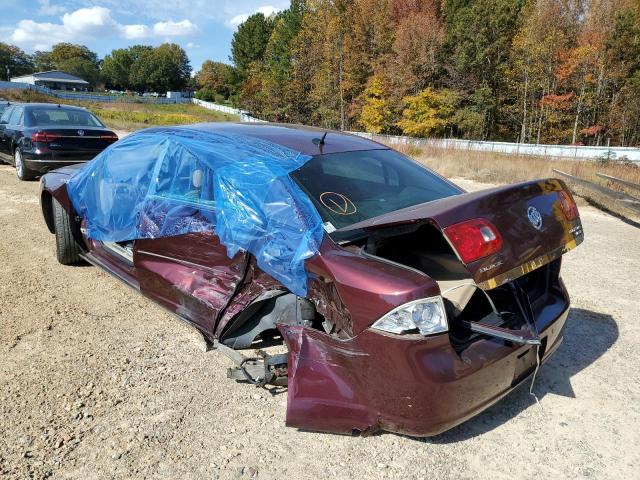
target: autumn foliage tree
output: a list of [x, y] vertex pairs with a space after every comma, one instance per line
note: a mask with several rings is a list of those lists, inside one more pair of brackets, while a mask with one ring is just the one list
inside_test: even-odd
[[640, 143], [640, 5], [636, 0], [294, 0], [288, 9], [270, 18], [255, 14], [239, 27], [232, 42], [239, 105], [269, 120], [312, 124], [326, 127], [423, 136], [440, 135], [537, 143], [632, 144]]
[[359, 119], [359, 124], [363, 127], [366, 132], [375, 133], [381, 133], [389, 127], [392, 112], [388, 104], [388, 99], [385, 90], [385, 85], [380, 77], [373, 76], [370, 81], [368, 86], [363, 93], [363, 103]]
[[406, 106], [402, 113], [402, 117], [397, 123], [404, 133], [411, 136], [422, 137], [437, 135], [445, 135], [448, 127], [452, 127], [452, 121], [459, 98], [455, 92], [447, 89], [436, 91], [430, 87], [428, 87], [416, 95], [407, 97], [404, 100]]

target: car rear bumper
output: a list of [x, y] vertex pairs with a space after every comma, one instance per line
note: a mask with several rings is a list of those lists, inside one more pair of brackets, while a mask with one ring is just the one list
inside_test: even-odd
[[398, 336], [367, 330], [350, 340], [339, 340], [316, 330], [282, 326], [281, 330], [289, 348], [289, 376], [287, 425], [306, 429], [349, 434], [354, 431], [369, 432], [384, 430], [415, 436], [432, 436], [454, 427], [489, 407], [513, 390], [535, 371], [537, 353], [541, 362], [547, 360], [560, 345], [569, 307], [565, 289], [561, 294], [535, 314], [542, 343], [540, 347], [528, 345], [514, 345], [499, 339], [484, 337], [458, 353], [453, 347], [448, 335], [440, 335], [429, 338], [414, 336]]
[[90, 152], [59, 153], [53, 154], [49, 152], [40, 154], [23, 152], [23, 160], [27, 168], [33, 171], [41, 173], [46, 173], [52, 170], [79, 163], [84, 163], [93, 159], [99, 152], [89, 151]]

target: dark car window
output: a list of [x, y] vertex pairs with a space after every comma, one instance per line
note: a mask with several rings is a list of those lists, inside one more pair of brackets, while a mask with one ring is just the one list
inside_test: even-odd
[[69, 109], [54, 107], [38, 107], [30, 109], [30, 123], [36, 126], [58, 126], [62, 127], [67, 126], [102, 127], [104, 126], [96, 117], [89, 112], [83, 110]]
[[213, 173], [211, 169], [205, 166], [193, 155], [185, 151], [180, 155], [166, 156], [156, 177], [155, 196], [185, 203], [189, 203], [212, 208], [215, 204], [213, 189]]
[[0, 117], [0, 124], [7, 124], [9, 123], [9, 119], [15, 107], [11, 106], [7, 107], [9, 108], [6, 108]]
[[305, 191], [315, 204], [323, 220], [330, 223], [336, 228], [342, 228], [361, 221], [407, 207], [462, 193], [458, 189], [427, 169], [399, 153], [392, 150], [370, 150], [364, 151], [339, 153], [315, 156], [301, 168], [291, 174], [294, 179]]

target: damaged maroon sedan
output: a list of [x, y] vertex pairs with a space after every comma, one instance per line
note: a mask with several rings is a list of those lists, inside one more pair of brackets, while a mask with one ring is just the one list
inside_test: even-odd
[[[148, 129], [117, 142], [85, 166], [64, 168], [45, 175], [41, 182], [41, 204], [46, 225], [55, 235], [58, 261], [67, 265], [85, 260], [112, 274], [196, 327], [207, 340], [237, 363], [228, 376], [262, 386], [270, 384], [288, 386], [287, 426], [340, 433], [387, 431], [426, 437], [448, 430], [490, 406], [527, 379], [560, 346], [570, 301], [560, 276], [561, 256], [584, 240], [577, 206], [562, 180], [546, 179], [469, 193], [394, 150], [361, 137], [304, 127], [267, 124], [204, 124], [190, 126]], [[240, 353], [266, 339], [282, 339], [289, 353], [252, 358]]]

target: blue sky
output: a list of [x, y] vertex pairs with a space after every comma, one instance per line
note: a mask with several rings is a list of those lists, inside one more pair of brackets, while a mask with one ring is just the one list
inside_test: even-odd
[[291, 0], [81, 0], [0, 0], [0, 41], [17, 45], [30, 54], [35, 50], [46, 50], [59, 41], [85, 44], [102, 58], [113, 49], [138, 44], [156, 45], [168, 41], [179, 44], [187, 51], [193, 68], [197, 71], [204, 60], [209, 59], [228, 62], [231, 38], [237, 26], [249, 15], [258, 11], [268, 14], [287, 8]]

